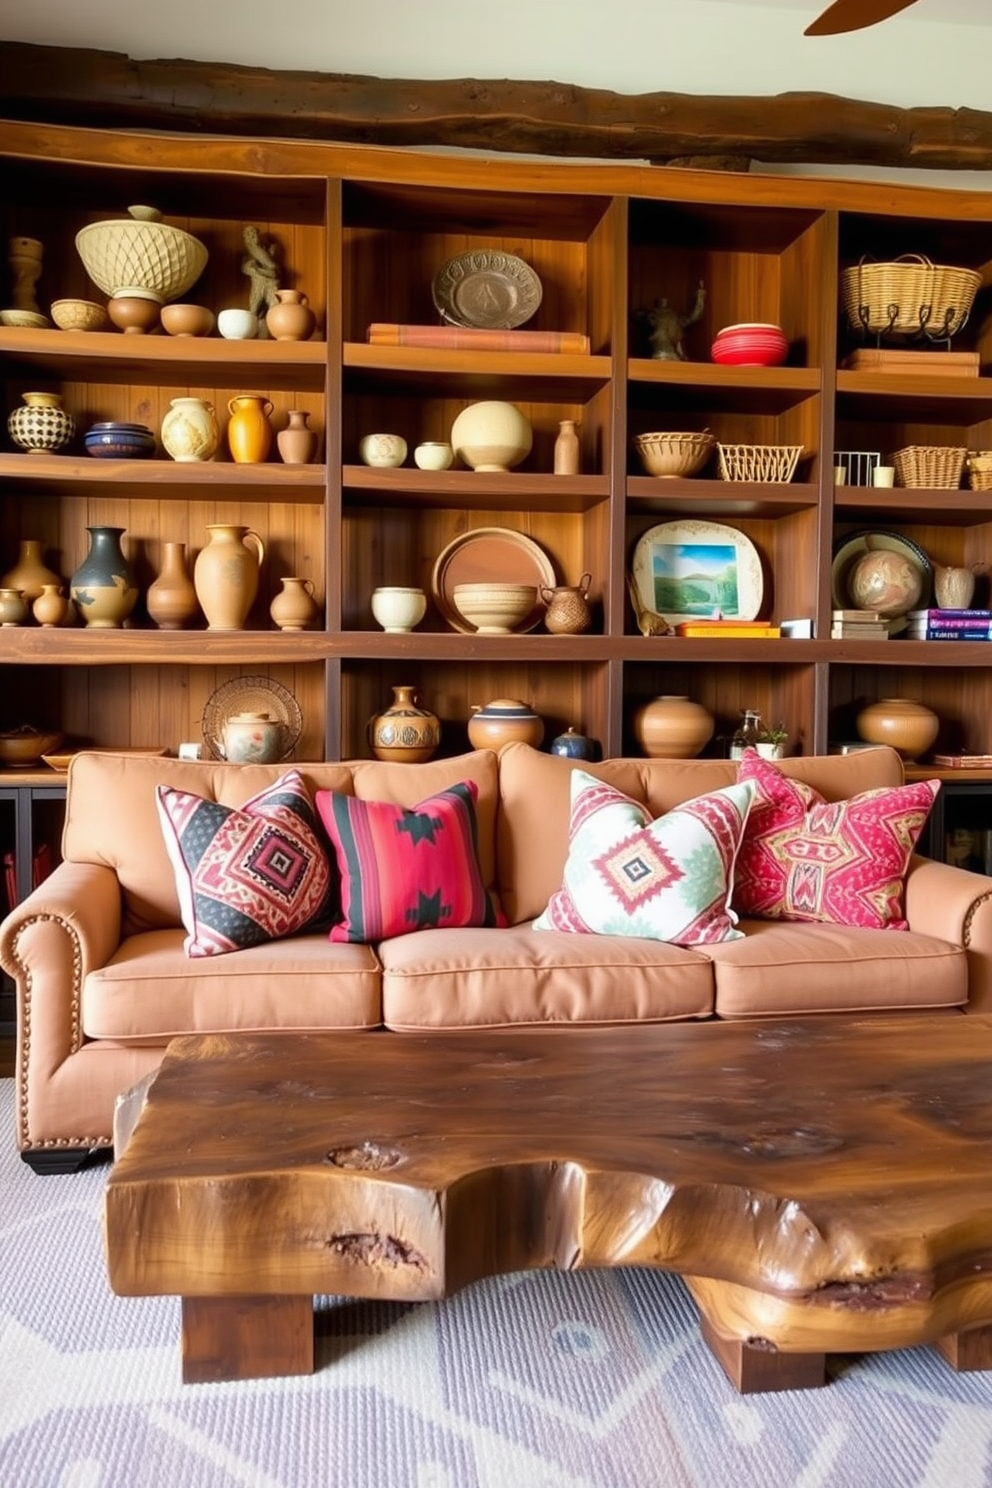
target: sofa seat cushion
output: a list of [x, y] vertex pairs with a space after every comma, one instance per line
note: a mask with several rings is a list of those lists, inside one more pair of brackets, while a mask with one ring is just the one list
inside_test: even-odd
[[500, 929], [433, 929], [385, 941], [378, 947], [383, 967], [383, 1016], [387, 1027], [399, 1030], [562, 1023], [594, 1025], [707, 1017], [713, 1012], [713, 968], [699, 951], [653, 940], [533, 930], [529, 923]]
[[728, 1017], [796, 1015], [825, 1012], [937, 1008], [964, 1005], [968, 998], [967, 952], [955, 944], [908, 930], [894, 936], [890, 931], [833, 925], [741, 919], [744, 939], [705, 948], [714, 965], [717, 1015]]
[[372, 947], [330, 943], [325, 932], [310, 932], [222, 956], [190, 961], [183, 949], [183, 929], [147, 931], [124, 940], [108, 963], [84, 978], [81, 999], [82, 1027], [87, 1038], [161, 1042], [178, 1034], [207, 1032], [303, 1030], [371, 1027], [381, 1024], [380, 967]]

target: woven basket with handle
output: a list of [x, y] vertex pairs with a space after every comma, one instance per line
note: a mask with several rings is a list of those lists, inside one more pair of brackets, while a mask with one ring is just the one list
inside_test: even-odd
[[934, 336], [951, 337], [966, 324], [982, 275], [971, 269], [934, 264], [922, 254], [908, 254], [892, 261], [874, 263], [864, 260], [841, 272], [841, 299], [851, 328], [857, 332], [919, 335], [924, 329]]

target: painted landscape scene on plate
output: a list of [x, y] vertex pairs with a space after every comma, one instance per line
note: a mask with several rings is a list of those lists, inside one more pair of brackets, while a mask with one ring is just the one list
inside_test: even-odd
[[732, 543], [669, 543], [659, 542], [652, 546], [652, 572], [656, 611], [710, 617], [716, 614], [726, 618], [739, 616], [737, 551]]

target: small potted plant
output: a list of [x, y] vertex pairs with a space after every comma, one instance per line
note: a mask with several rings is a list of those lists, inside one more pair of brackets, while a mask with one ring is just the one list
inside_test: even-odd
[[755, 745], [758, 754], [767, 759], [776, 760], [783, 758], [786, 743], [789, 737], [787, 729], [781, 724], [777, 726], [766, 726], [762, 728]]

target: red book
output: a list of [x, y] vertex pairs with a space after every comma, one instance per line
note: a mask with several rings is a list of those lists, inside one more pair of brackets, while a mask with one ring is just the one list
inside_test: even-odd
[[13, 852], [8, 851], [3, 854], [3, 874], [8, 910], [15, 908], [19, 901], [18, 897], [15, 861]]
[[32, 867], [32, 887], [36, 888], [53, 870], [53, 864], [51, 848], [46, 842], [42, 842], [36, 848], [33, 856]]
[[385, 323], [369, 324], [367, 335], [369, 344], [381, 346], [406, 346], [433, 349], [516, 351], [588, 355], [590, 351], [589, 337], [583, 333], [559, 331], [513, 330], [461, 327], [446, 325], [421, 325]]

